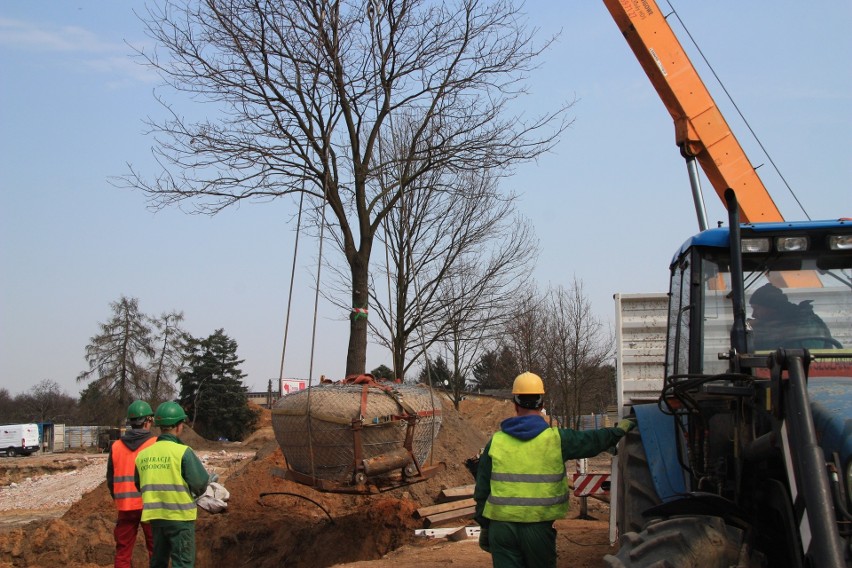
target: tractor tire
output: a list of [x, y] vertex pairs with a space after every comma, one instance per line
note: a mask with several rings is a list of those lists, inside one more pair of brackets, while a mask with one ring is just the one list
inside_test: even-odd
[[762, 555], [752, 553], [748, 544], [744, 539], [744, 531], [725, 523], [722, 518], [713, 516], [684, 516], [653, 522], [641, 533], [630, 532], [622, 536], [619, 550], [616, 555], [605, 555], [604, 561], [607, 568], [727, 568], [731, 566], [757, 568], [764, 566]]
[[619, 479], [617, 511], [617, 523], [620, 534], [641, 531], [648, 522], [643, 516], [643, 512], [652, 507], [660, 504], [661, 500], [656, 491], [639, 429], [635, 428], [626, 434], [619, 448]]

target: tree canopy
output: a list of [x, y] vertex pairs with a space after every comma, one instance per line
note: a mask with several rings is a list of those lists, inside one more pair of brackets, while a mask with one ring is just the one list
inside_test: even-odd
[[[165, 82], [159, 95], [169, 115], [165, 120], [148, 121], [156, 141], [153, 151], [163, 169], [151, 179], [134, 169], [115, 183], [144, 191], [155, 208], [188, 203], [198, 211], [211, 214], [246, 200], [262, 201], [304, 193], [315, 224], [325, 221], [348, 266], [350, 279], [347, 305], [350, 327], [346, 375], [365, 372], [367, 343], [370, 264], [374, 239], [386, 217], [399, 207], [401, 199], [437, 168], [452, 175], [468, 171], [489, 171], [498, 177], [508, 175], [516, 164], [534, 159], [551, 148], [567, 125], [567, 102], [534, 116], [521, 113], [511, 103], [526, 90], [524, 82], [550, 40], [536, 42], [519, 10], [509, 1], [459, 0], [437, 3], [426, 0], [355, 1], [313, 0], [282, 2], [250, 0], [182, 2], [168, 0], [151, 4], [145, 22], [158, 50], [139, 53], [143, 61], [158, 71]], [[178, 103], [167, 100], [167, 94], [189, 95], [194, 103], [211, 103], [206, 112], [181, 113]], [[381, 146], [393, 142], [394, 152], [381, 152]]]

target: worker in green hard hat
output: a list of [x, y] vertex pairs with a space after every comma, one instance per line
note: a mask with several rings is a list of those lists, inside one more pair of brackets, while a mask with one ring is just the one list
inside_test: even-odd
[[129, 427], [119, 439], [110, 446], [106, 474], [107, 485], [117, 510], [117, 518], [114, 530], [115, 548], [114, 568], [130, 568], [133, 550], [139, 527], [143, 530], [149, 557], [153, 555], [153, 538], [150, 524], [141, 520], [143, 506], [142, 497], [134, 483], [135, 459], [142, 450], [154, 444], [156, 439], [151, 430], [154, 412], [146, 401], [136, 399], [127, 409], [127, 423]]
[[154, 424], [160, 428], [161, 433], [154, 444], [139, 453], [136, 459], [136, 483], [142, 495], [143, 506], [142, 519], [151, 523], [154, 539], [154, 547], [150, 568], [168, 568], [170, 558], [172, 568], [192, 568], [195, 562], [195, 523], [197, 512], [195, 499], [203, 494], [211, 482], [216, 480], [217, 476], [209, 474], [193, 450], [181, 442], [179, 436], [183, 432], [187, 415], [177, 402], [167, 401], [159, 405], [154, 415]]

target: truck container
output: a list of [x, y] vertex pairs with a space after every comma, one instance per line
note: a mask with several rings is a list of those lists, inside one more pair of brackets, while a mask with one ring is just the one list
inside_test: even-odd
[[[662, 389], [664, 372], [667, 323], [668, 297], [666, 293], [618, 293], [614, 295], [615, 305], [616, 353], [616, 383], [618, 414], [619, 419], [631, 415], [630, 408], [635, 404], [644, 404], [657, 400]], [[618, 454], [612, 460], [612, 479], [610, 501], [611, 510], [610, 523], [610, 542], [614, 543], [618, 538], [616, 525], [618, 502]]]

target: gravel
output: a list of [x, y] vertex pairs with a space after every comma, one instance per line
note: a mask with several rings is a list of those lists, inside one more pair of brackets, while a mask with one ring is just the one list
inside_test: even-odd
[[93, 489], [105, 480], [106, 470], [106, 454], [84, 458], [86, 463], [76, 470], [30, 477], [18, 482], [0, 488], [0, 511], [22, 509], [28, 510], [41, 509], [66, 508], [80, 499], [83, 494]]
[[[6, 486], [0, 486], [0, 511], [23, 510], [45, 510], [66, 509], [79, 500], [84, 494], [100, 485], [106, 479], [107, 454], [97, 454], [74, 459], [76, 470], [32, 476]], [[216, 452], [198, 452], [199, 457], [209, 472], [218, 474], [224, 478], [230, 468], [242, 461], [253, 457], [256, 452], [229, 452], [221, 450]]]

